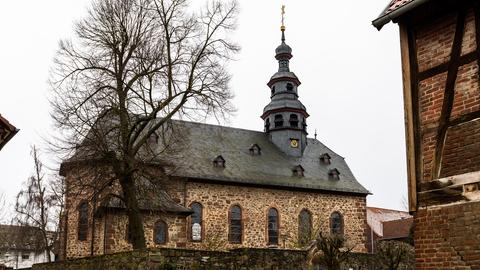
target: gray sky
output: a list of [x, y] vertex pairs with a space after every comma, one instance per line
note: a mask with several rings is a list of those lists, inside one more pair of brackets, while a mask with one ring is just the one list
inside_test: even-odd
[[[397, 25], [389, 24], [379, 33], [370, 23], [387, 4], [388, 0], [352, 1], [318, 1], [278, 0], [262, 1], [242, 0], [240, 4], [238, 28], [233, 37], [241, 46], [242, 50], [230, 67], [233, 77], [231, 84], [236, 97], [233, 102], [238, 110], [225, 125], [262, 131], [263, 124], [260, 118], [263, 108], [269, 101], [269, 90], [266, 84], [278, 67], [273, 52], [280, 42], [280, 6], [286, 4], [286, 42], [294, 49], [290, 68], [300, 79], [299, 95], [309, 114], [308, 130], [312, 138], [316, 128], [320, 140], [333, 150], [345, 157], [357, 179], [375, 195], [368, 196], [368, 205], [387, 208], [404, 209], [402, 198], [406, 198], [406, 171], [400, 55]], [[71, 37], [73, 22], [83, 16], [91, 0], [26, 0], [22, 1], [3, 1], [0, 11], [0, 113], [21, 131], [0, 151], [0, 192], [5, 193], [9, 203], [13, 204], [15, 195], [30, 174], [33, 166], [30, 156], [30, 145], [35, 144], [42, 146], [42, 136], [52, 131], [47, 98], [49, 91], [47, 80], [53, 57], [60, 39]], [[194, 6], [200, 5], [204, 0], [192, 0]]]

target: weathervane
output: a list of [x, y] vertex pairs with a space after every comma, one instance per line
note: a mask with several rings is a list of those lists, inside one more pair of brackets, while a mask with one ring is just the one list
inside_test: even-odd
[[281, 10], [282, 19], [281, 22], [282, 22], [281, 29], [282, 32], [285, 31], [284, 19], [285, 9], [285, 5], [282, 5]]

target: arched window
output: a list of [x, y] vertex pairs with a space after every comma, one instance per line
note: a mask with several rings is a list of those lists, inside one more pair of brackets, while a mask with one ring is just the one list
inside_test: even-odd
[[78, 240], [83, 241], [87, 240], [88, 224], [88, 203], [86, 202], [81, 202], [78, 208], [78, 229], [77, 227], [78, 233]]
[[270, 208], [268, 212], [268, 244], [271, 245], [278, 245], [279, 231], [279, 220], [278, 211], [274, 208]]
[[342, 215], [338, 212], [334, 212], [331, 214], [330, 221], [331, 233], [334, 234], [343, 234], [343, 230], [344, 230], [343, 226], [344, 224]]
[[290, 114], [290, 120], [289, 118], [290, 127], [294, 127], [297, 128], [298, 126], [298, 116], [295, 114]]
[[231, 207], [229, 215], [229, 242], [232, 243], [241, 243], [242, 241], [242, 215], [241, 208], [237, 205], [235, 205]]
[[287, 83], [286, 87], [287, 91], [293, 91], [294, 88], [292, 83]]
[[275, 93], [275, 86], [273, 86], [271, 90], [271, 94], [274, 95]]
[[155, 223], [154, 230], [154, 243], [157, 244], [164, 244], [167, 242], [168, 226], [163, 220], [159, 220]]
[[298, 240], [300, 245], [303, 246], [309, 243], [310, 239], [311, 239], [312, 227], [312, 219], [311, 214], [308, 210], [304, 209], [300, 212], [298, 219], [299, 223], [298, 228]]
[[282, 127], [283, 127], [283, 116], [281, 114], [277, 114], [276, 116], [275, 114], [274, 121], [275, 128]]
[[191, 231], [191, 240], [194, 241], [202, 241], [202, 229], [203, 223], [202, 225], [203, 213], [203, 207], [200, 203], [196, 202], [195, 202], [191, 204], [191, 209], [193, 212], [191, 216], [191, 227], [190, 225]]

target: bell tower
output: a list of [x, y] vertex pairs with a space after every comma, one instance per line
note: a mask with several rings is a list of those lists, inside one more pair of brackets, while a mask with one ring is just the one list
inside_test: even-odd
[[271, 95], [271, 101], [264, 109], [261, 117], [264, 121], [264, 130], [269, 136], [270, 140], [286, 154], [292, 156], [301, 157], [306, 146], [307, 142], [307, 127], [306, 120], [309, 116], [304, 105], [298, 99], [298, 88], [300, 82], [296, 75], [290, 71], [289, 62], [292, 57], [292, 48], [285, 43], [284, 6], [282, 7], [281, 44], [275, 49], [275, 57], [279, 64], [278, 71], [272, 76], [267, 84], [270, 89]]

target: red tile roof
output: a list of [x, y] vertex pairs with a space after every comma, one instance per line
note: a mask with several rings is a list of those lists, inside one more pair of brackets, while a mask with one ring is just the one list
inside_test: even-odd
[[386, 10], [385, 14], [388, 13], [389, 13], [415, 0], [393, 0], [389, 5], [389, 6]]

